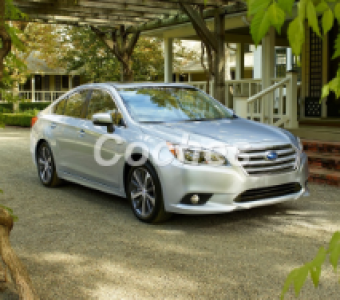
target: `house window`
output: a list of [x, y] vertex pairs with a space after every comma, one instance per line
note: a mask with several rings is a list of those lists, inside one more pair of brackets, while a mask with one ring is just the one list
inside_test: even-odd
[[65, 89], [69, 89], [69, 76], [67, 75], [62, 75], [62, 88]]
[[37, 91], [41, 91], [42, 89], [42, 76], [40, 75], [35, 75], [35, 90]]
[[21, 90], [24, 91], [31, 91], [31, 79], [30, 77], [26, 80], [25, 84], [21, 85]]
[[73, 75], [73, 87], [76, 87], [80, 85], [80, 76], [79, 75], [75, 75], [74, 77]]
[[276, 78], [282, 78], [286, 77], [287, 61], [287, 55], [286, 48], [276, 48], [276, 53], [275, 57], [276, 61]]
[[61, 91], [61, 76], [59, 75], [55, 75], [55, 90], [57, 91]]

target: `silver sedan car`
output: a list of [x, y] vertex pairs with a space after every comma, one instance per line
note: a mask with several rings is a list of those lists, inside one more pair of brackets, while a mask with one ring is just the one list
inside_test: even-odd
[[62, 181], [70, 181], [112, 194], [127, 198], [136, 217], [142, 221], [152, 223], [164, 221], [173, 213], [194, 214], [221, 213], [290, 201], [308, 195], [307, 183], [308, 175], [307, 157], [299, 140], [288, 131], [238, 117], [229, 109], [202, 91], [190, 86], [179, 84], [126, 84], [105, 83], [84, 85], [70, 91], [39, 114], [31, 132], [31, 152], [42, 184], [48, 187], [58, 186]]

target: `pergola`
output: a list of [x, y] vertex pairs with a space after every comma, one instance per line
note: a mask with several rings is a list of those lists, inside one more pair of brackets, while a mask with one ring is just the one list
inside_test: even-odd
[[[121, 63], [122, 67], [122, 81], [133, 81], [133, 75], [131, 67], [131, 57], [135, 46], [141, 33], [186, 23], [191, 23], [196, 33], [213, 55], [211, 62], [211, 72], [214, 76], [214, 96], [224, 104], [225, 95], [225, 15], [245, 11], [246, 7], [243, 1], [215, 0], [14, 0], [13, 2], [20, 10], [28, 15], [31, 21], [38, 22], [60, 24], [67, 24], [77, 26], [90, 26], [97, 35], [108, 47]], [[165, 70], [165, 82], [171, 82], [172, 56], [166, 55]], [[206, 19], [214, 19], [214, 30], [209, 29], [206, 23]], [[172, 46], [165, 40], [165, 53], [172, 52]]]

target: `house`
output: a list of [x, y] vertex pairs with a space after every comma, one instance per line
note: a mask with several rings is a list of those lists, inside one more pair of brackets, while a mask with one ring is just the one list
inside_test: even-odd
[[31, 52], [26, 61], [28, 70], [30, 75], [27, 79], [26, 83], [19, 85], [19, 97], [25, 100], [27, 99], [34, 102], [37, 101], [53, 101], [73, 87], [75, 87], [83, 83], [81, 77], [73, 73], [68, 74], [66, 70], [62, 68], [57, 68], [53, 69], [48, 66], [45, 61], [39, 58], [39, 52]]
[[[197, 82], [206, 80], [206, 76], [201, 63], [202, 62], [192, 61], [181, 67], [175, 68], [173, 76], [173, 82]], [[244, 54], [244, 73], [243, 77], [249, 79], [254, 78], [254, 56], [255, 46], [246, 43]], [[229, 58], [226, 63], [226, 77], [230, 79], [236, 79], [236, 51], [233, 49], [236, 49], [236, 44], [231, 44], [229, 51]], [[201, 53], [200, 43], [196, 43], [192, 42], [188, 45], [188, 41], [183, 41], [183, 45], [191, 48], [197, 51], [197, 53]]]

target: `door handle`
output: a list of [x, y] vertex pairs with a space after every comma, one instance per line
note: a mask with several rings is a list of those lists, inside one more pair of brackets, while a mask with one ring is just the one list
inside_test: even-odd
[[79, 132], [79, 137], [84, 137], [85, 133], [85, 132], [82, 128]]
[[58, 126], [57, 125], [56, 123], [52, 123], [50, 127], [52, 128], [50, 129], [54, 129]]

